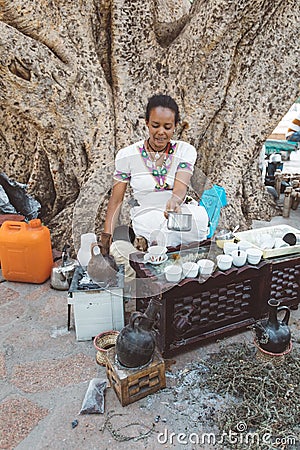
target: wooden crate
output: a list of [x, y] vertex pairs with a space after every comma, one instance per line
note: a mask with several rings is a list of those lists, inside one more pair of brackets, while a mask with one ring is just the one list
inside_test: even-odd
[[155, 351], [152, 362], [144, 368], [130, 369], [121, 368], [116, 362], [115, 348], [113, 347], [107, 351], [107, 360], [106, 373], [111, 386], [114, 390], [122, 406], [125, 406], [149, 395], [165, 387], [166, 386], [165, 373], [165, 365], [164, 361], [159, 354]]

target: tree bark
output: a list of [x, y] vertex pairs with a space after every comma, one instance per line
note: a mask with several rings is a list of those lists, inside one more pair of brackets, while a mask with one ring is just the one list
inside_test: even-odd
[[[157, 92], [173, 95], [180, 107], [182, 120], [177, 130], [177, 137], [195, 144], [199, 156], [192, 188], [200, 194], [204, 187], [216, 182], [225, 187], [229, 204], [223, 211], [222, 219], [224, 226], [248, 227], [254, 218], [269, 219], [275, 211], [275, 205], [262, 184], [258, 167], [258, 157], [263, 143], [299, 94], [299, 29], [297, 15], [299, 0], [246, 0], [240, 1], [202, 0], [174, 2], [159, 0], [91, 0], [75, 2], [48, 0], [0, 0], [0, 167], [9, 177], [28, 184], [28, 191], [42, 203], [42, 218], [50, 228], [54, 246], [62, 247], [65, 241], [73, 241], [78, 250], [80, 234], [101, 229], [111, 185], [114, 155], [121, 147], [146, 136], [144, 112], [148, 97]], [[124, 201], [123, 220], [128, 220], [128, 206]]]

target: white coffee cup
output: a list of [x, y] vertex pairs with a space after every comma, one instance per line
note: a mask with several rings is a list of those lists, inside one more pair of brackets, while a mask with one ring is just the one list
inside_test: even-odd
[[193, 262], [186, 262], [182, 264], [183, 276], [187, 278], [193, 278], [197, 277], [199, 269], [199, 267], [197, 263]]
[[178, 282], [181, 280], [182, 274], [182, 267], [179, 265], [177, 265], [173, 264], [175, 265], [170, 265], [165, 268], [164, 271], [167, 281], [172, 282]]
[[271, 249], [274, 247], [275, 241], [275, 239], [270, 235], [265, 233], [261, 235], [259, 241], [259, 247], [263, 249]]
[[232, 265], [233, 259], [231, 255], [218, 255], [216, 259], [217, 259], [217, 265], [220, 270], [226, 270], [230, 269]]
[[233, 263], [236, 267], [240, 267], [246, 264], [247, 258], [247, 254], [245, 251], [241, 250], [234, 250], [231, 254], [231, 255], [233, 259]]
[[223, 250], [224, 254], [228, 254], [230, 255], [234, 250], [238, 250], [238, 244], [237, 244], [233, 242], [225, 242], [224, 245]]
[[285, 242], [282, 238], [275, 238], [274, 244], [274, 248], [276, 248], [289, 247], [289, 244]]
[[249, 248], [247, 251], [247, 259], [249, 264], [255, 265], [259, 263], [262, 257], [263, 253], [261, 250], [254, 248]]
[[246, 251], [247, 249], [252, 247], [252, 244], [250, 242], [246, 241], [239, 241], [238, 244], [238, 249], [241, 250]]
[[151, 262], [155, 263], [162, 262], [165, 258], [167, 252], [167, 248], [163, 246], [157, 246], [159, 245], [155, 246], [151, 246], [149, 247], [147, 252], [144, 256], [144, 261], [147, 262]]
[[214, 261], [207, 259], [200, 259], [197, 263], [199, 267], [199, 271], [200, 275], [211, 275], [212, 271], [213, 272], [215, 264]]

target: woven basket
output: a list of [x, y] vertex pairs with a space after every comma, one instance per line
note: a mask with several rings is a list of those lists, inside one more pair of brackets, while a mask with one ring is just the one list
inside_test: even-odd
[[94, 338], [94, 346], [97, 351], [96, 356], [96, 360], [99, 365], [107, 366], [106, 365], [106, 356], [108, 349], [114, 346], [115, 346], [117, 338], [119, 334], [119, 331], [109, 331], [101, 333]]
[[254, 343], [257, 348], [256, 357], [260, 362], [266, 363], [270, 362], [274, 365], [277, 366], [281, 365], [284, 361], [285, 359], [285, 355], [289, 354], [291, 352], [292, 348], [292, 344], [291, 340], [289, 346], [284, 352], [280, 353], [272, 353], [267, 351], [263, 349], [257, 344], [256, 340], [254, 340]]

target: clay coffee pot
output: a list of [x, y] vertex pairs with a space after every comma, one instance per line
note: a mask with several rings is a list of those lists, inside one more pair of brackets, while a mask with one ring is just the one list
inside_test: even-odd
[[137, 312], [132, 312], [129, 323], [119, 333], [116, 343], [116, 353], [118, 362], [123, 366], [130, 368], [135, 368], [143, 366], [147, 364], [151, 361], [155, 348], [155, 338], [152, 329], [156, 319], [157, 314], [161, 305], [157, 300], [151, 299], [145, 313]]
[[[290, 313], [290, 309], [286, 306], [278, 306], [281, 304], [276, 300], [269, 300], [268, 304], [269, 306], [269, 317], [254, 324], [254, 329], [256, 333], [256, 340], [258, 345], [264, 350], [271, 353], [277, 354], [285, 352], [289, 348], [291, 339], [291, 333], [288, 324]], [[278, 320], [277, 314], [281, 311], [286, 311], [282, 320]]]
[[87, 269], [87, 273], [94, 283], [103, 283], [111, 285], [116, 285], [117, 281], [117, 276], [118, 268], [113, 257], [107, 254], [106, 255], [102, 255], [101, 251], [100, 251], [102, 243], [91, 243], [91, 258], [88, 264]]

